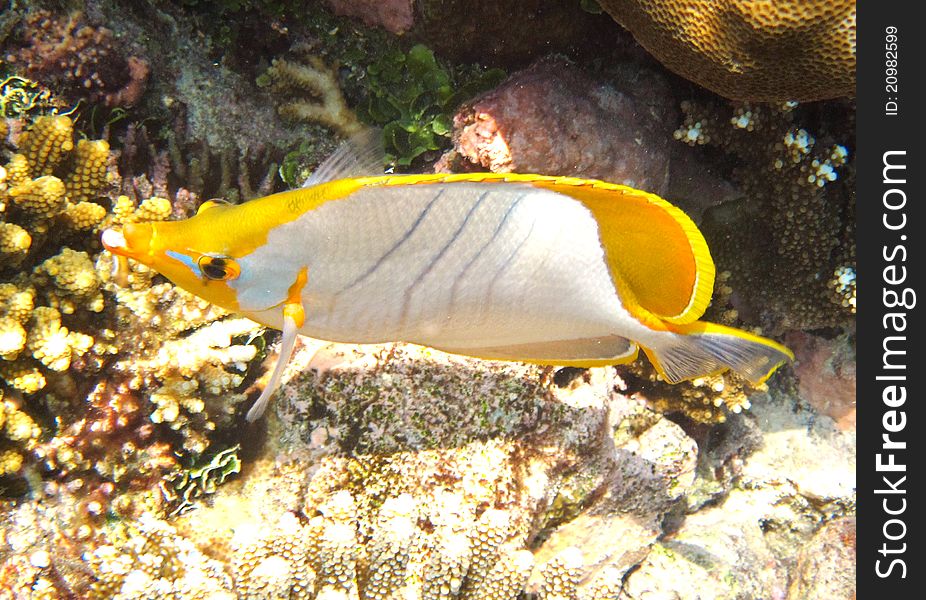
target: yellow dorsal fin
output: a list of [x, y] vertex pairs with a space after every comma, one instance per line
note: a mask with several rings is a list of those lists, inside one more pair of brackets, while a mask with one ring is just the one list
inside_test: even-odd
[[602, 241], [616, 285], [628, 310], [639, 316], [650, 313], [669, 323], [683, 324], [695, 321], [704, 313], [712, 297], [715, 269], [706, 242], [695, 224], [684, 212], [656, 195], [619, 185], [572, 178], [533, 181], [533, 185], [568, 195], [579, 200], [592, 212], [599, 224]]

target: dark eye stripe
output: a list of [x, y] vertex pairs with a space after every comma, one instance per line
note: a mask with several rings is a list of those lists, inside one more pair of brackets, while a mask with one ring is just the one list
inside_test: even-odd
[[226, 257], [206, 256], [202, 256], [198, 261], [199, 270], [206, 279], [215, 280], [226, 280], [236, 278], [238, 274], [237, 264], [234, 261]]
[[203, 263], [201, 267], [202, 272], [206, 278], [216, 280], [222, 280], [228, 277], [228, 273], [224, 266], [213, 263]]

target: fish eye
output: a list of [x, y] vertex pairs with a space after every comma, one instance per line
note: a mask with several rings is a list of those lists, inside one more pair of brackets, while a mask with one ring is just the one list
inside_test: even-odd
[[204, 255], [200, 257], [197, 264], [201, 272], [206, 279], [213, 280], [227, 280], [236, 279], [240, 274], [240, 268], [234, 260], [228, 257]]

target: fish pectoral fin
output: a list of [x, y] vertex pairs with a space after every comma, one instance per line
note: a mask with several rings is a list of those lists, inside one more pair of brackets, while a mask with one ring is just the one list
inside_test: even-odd
[[279, 386], [283, 372], [292, 355], [298, 333], [305, 320], [305, 312], [301, 303], [288, 303], [284, 306], [283, 317], [282, 340], [280, 353], [269, 381], [260, 395], [248, 412], [246, 418], [248, 422], [253, 422], [261, 417], [265, 411], [273, 394]]
[[638, 347], [633, 341], [620, 336], [612, 335], [592, 338], [582, 338], [502, 346], [462, 348], [438, 347], [442, 350], [490, 360], [508, 360], [539, 364], [561, 366], [588, 367], [602, 366], [632, 362], [637, 357]]
[[656, 348], [644, 348], [645, 352], [664, 379], [671, 384], [724, 371], [731, 369], [755, 385], [763, 383], [777, 368], [795, 359], [793, 353], [786, 347], [772, 340], [737, 329], [707, 322], [697, 321], [693, 323], [674, 327], [676, 332], [671, 341]]

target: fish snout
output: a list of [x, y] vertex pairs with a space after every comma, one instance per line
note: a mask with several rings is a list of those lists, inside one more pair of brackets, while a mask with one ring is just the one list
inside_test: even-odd
[[120, 228], [108, 228], [102, 232], [101, 239], [103, 246], [114, 254], [127, 257], [138, 258], [149, 253], [152, 234], [152, 227], [148, 224], [127, 224]]

